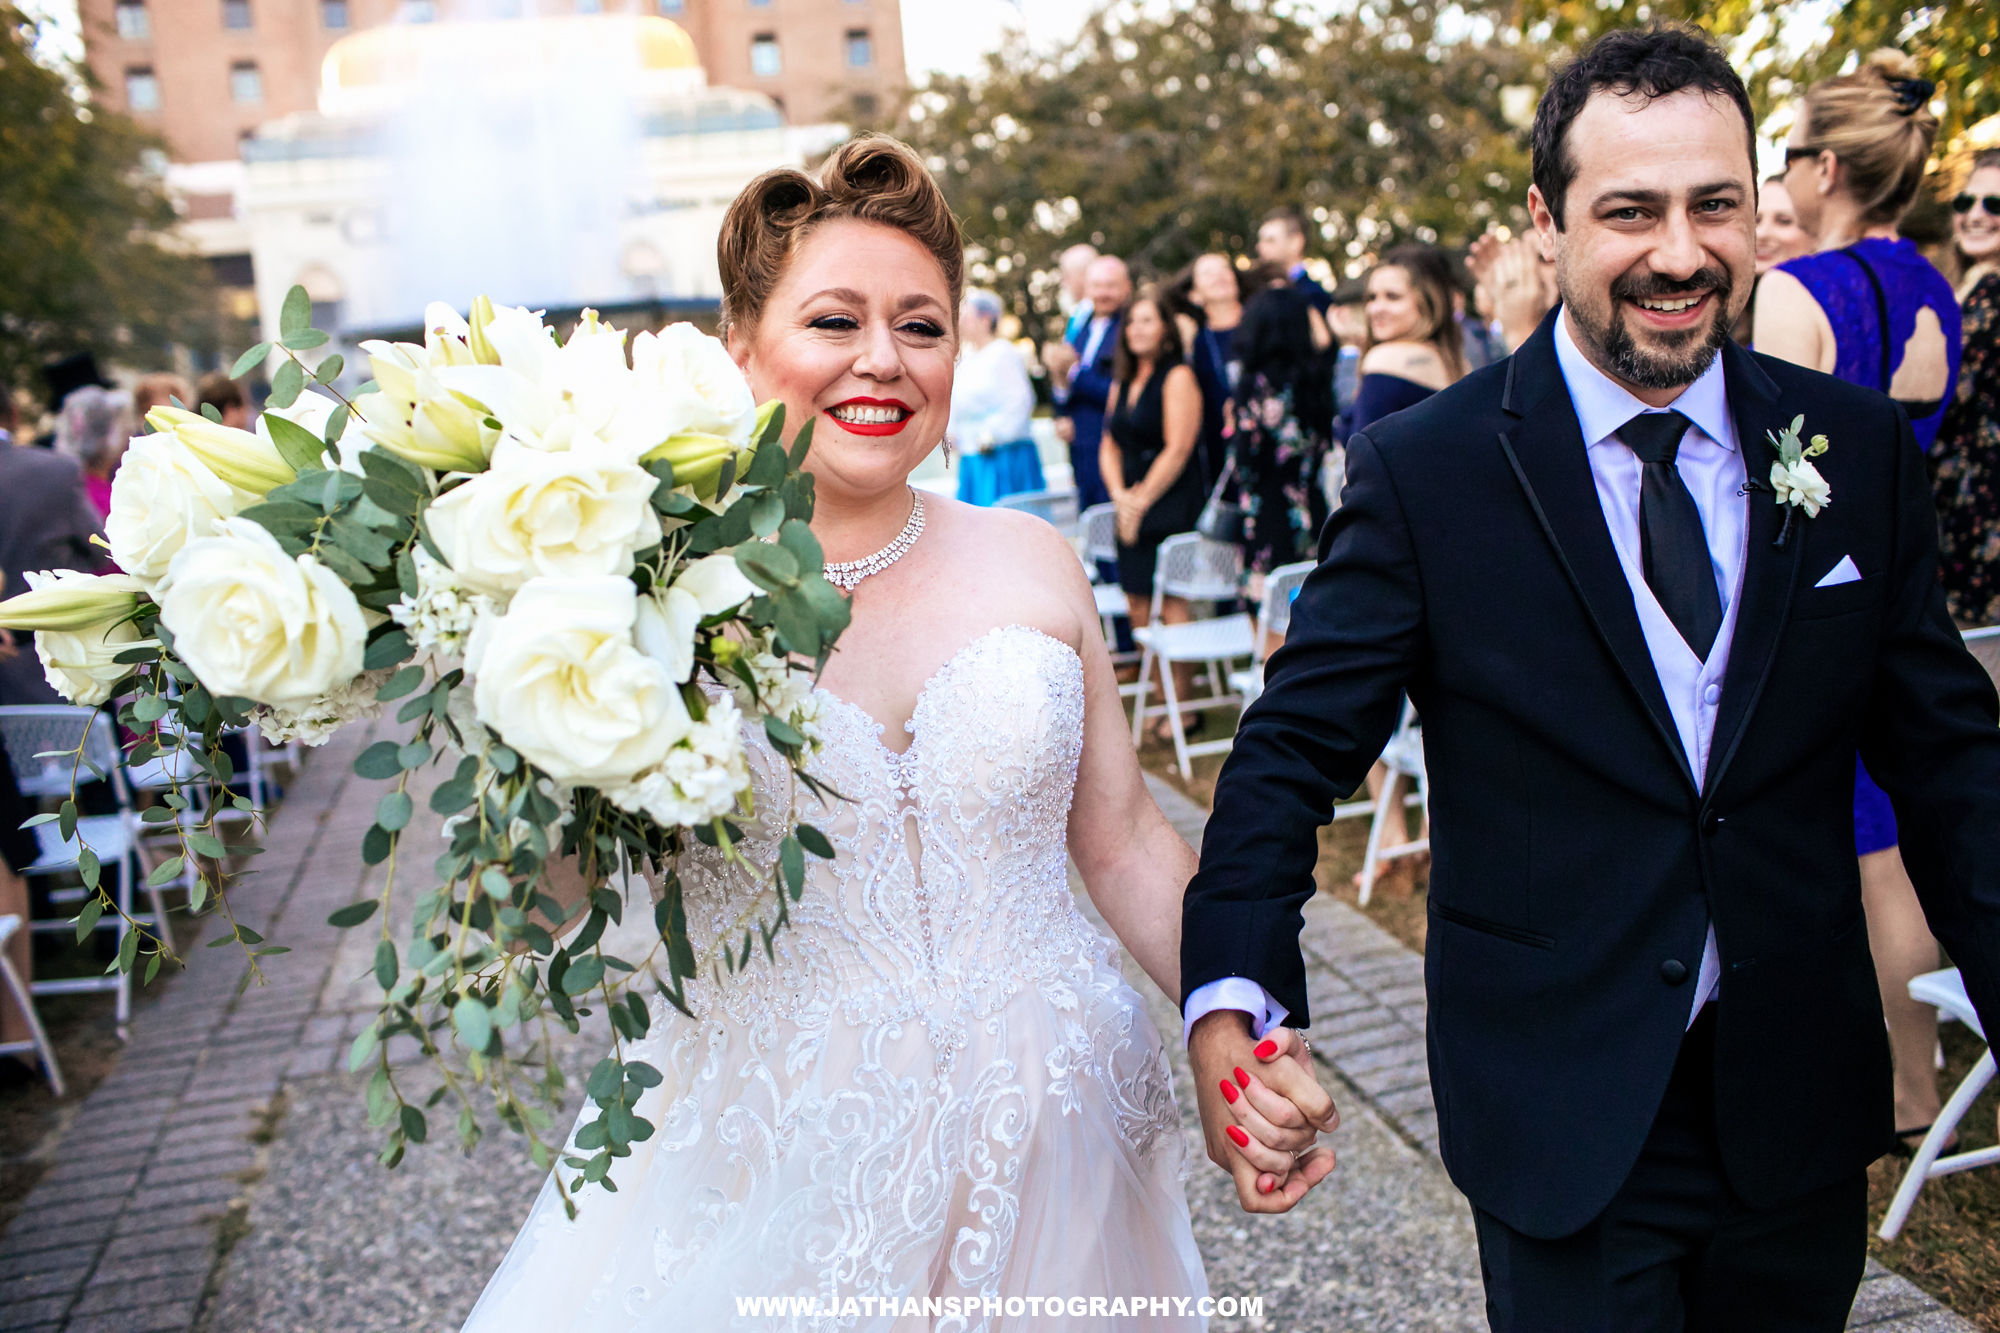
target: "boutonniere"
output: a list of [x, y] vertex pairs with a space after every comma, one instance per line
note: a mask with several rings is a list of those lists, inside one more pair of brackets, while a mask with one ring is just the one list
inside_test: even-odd
[[1775, 502], [1786, 507], [1784, 523], [1774, 545], [1781, 550], [1786, 546], [1798, 511], [1803, 509], [1808, 518], [1814, 517], [1830, 503], [1830, 486], [1810, 460], [1826, 452], [1829, 442], [1825, 435], [1815, 435], [1804, 445], [1800, 439], [1805, 417], [1798, 415], [1782, 432], [1766, 432], [1779, 457], [1772, 465], [1768, 484], [1753, 480], [1745, 483], [1744, 491], [1761, 491], [1774, 494]]

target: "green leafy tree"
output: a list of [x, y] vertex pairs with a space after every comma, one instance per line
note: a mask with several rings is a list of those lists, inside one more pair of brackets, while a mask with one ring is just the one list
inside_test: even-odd
[[135, 364], [160, 364], [174, 341], [201, 341], [210, 302], [199, 290], [200, 262], [175, 251], [166, 239], [178, 220], [159, 174], [145, 165], [164, 147], [131, 119], [80, 100], [76, 71], [51, 67], [33, 58], [36, 25], [11, 6], [0, 4], [0, 208], [0, 254], [7, 256], [7, 281], [0, 285], [0, 384], [24, 385], [29, 372], [49, 357], [87, 349]]
[[1529, 167], [1524, 134], [1502, 117], [1503, 88], [1542, 82], [1534, 51], [1483, 26], [1448, 41], [1432, 8], [1407, 0], [1365, 0], [1350, 13], [1316, 18], [1266, 0], [1204, 0], [1169, 13], [1120, 2], [1092, 16], [1070, 47], [1050, 55], [1016, 44], [990, 57], [982, 79], [943, 78], [912, 95], [895, 130], [927, 155], [967, 228], [973, 280], [1000, 288], [1023, 312], [1055, 309], [1054, 256], [1078, 240], [1124, 256], [1141, 272], [1168, 273], [1207, 249], [1246, 253], [1262, 216], [1284, 203], [1309, 215], [1312, 247], [1342, 269], [1403, 238], [1464, 242], [1494, 222], [1521, 223]]

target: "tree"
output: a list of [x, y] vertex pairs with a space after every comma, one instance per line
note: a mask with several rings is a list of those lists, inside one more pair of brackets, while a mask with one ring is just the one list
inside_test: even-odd
[[1962, 130], [2000, 113], [2000, 7], [1961, 0], [1926, 4], [1900, 0], [1844, 0], [1833, 13], [1824, 39], [1801, 51], [1789, 54], [1781, 39], [1795, 0], [1521, 0], [1514, 22], [1528, 34], [1573, 50], [1605, 30], [1661, 19], [1698, 23], [1729, 44], [1750, 88], [1760, 119], [1791, 100], [1805, 85], [1841, 71], [1852, 60], [1880, 47], [1898, 47], [1913, 56], [1924, 77], [1936, 83], [1943, 106], [1937, 149], [1942, 156]]
[[1495, 221], [1521, 224], [1529, 171], [1525, 135], [1502, 118], [1503, 88], [1543, 81], [1534, 51], [1513, 39], [1446, 41], [1433, 9], [1415, 0], [1364, 0], [1348, 14], [1314, 19], [1267, 0], [1205, 0], [1169, 13], [1123, 1], [1089, 18], [1073, 45], [1054, 55], [1036, 55], [1017, 43], [990, 57], [983, 79], [942, 78], [910, 96], [896, 130], [927, 156], [966, 227], [972, 280], [998, 287], [1022, 312], [1054, 310], [1056, 253], [1083, 239], [1127, 258], [1141, 272], [1169, 273], [1209, 248], [1244, 254], [1263, 215], [1280, 203], [1300, 207], [1311, 220], [1310, 245], [1344, 267], [1403, 238], [1465, 242]]
[[164, 160], [163, 145], [127, 117], [83, 102], [77, 95], [77, 73], [38, 62], [32, 54], [36, 25], [11, 6], [0, 4], [0, 211], [0, 253], [8, 257], [7, 281], [0, 285], [0, 384], [23, 386], [30, 371], [50, 357], [88, 349], [140, 364], [161, 362], [173, 342], [197, 338], [208, 320], [209, 299], [199, 291], [200, 262], [176, 252], [166, 240], [178, 220], [159, 173], [145, 164]]

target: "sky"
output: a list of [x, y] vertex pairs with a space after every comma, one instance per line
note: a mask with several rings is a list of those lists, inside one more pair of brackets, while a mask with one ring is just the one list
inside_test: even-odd
[[1087, 0], [903, 0], [902, 7], [906, 66], [913, 81], [932, 71], [971, 76], [984, 69], [984, 55], [999, 48], [1009, 31], [1023, 31], [1035, 47], [1059, 45], [1073, 37], [1092, 7]]

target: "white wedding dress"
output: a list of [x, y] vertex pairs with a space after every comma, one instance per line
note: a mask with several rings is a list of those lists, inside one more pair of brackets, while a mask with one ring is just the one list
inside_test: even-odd
[[[1119, 970], [1116, 947], [1078, 913], [1066, 875], [1066, 828], [1083, 732], [1082, 664], [1065, 643], [1015, 625], [989, 632], [962, 650], [924, 686], [902, 756], [882, 745], [882, 728], [860, 709], [821, 691], [824, 743], [813, 772], [848, 799], [800, 814], [826, 831], [838, 857], [810, 863], [805, 893], [774, 943], [775, 965], [759, 954], [738, 974], [689, 984], [692, 1021], [655, 1000], [651, 1032], [627, 1051], [665, 1075], [637, 1109], [661, 1128], [612, 1169], [617, 1193], [586, 1186], [570, 1223], [550, 1181], [465, 1326], [466, 1333], [645, 1333], [730, 1329], [1047, 1329], [1066, 1322], [1022, 1315], [1026, 1297], [1184, 1297], [1184, 1316], [1089, 1320], [1093, 1328], [1193, 1329], [1206, 1283], [1182, 1188], [1188, 1160], [1161, 1038]], [[700, 847], [682, 868], [690, 930], [699, 948], [720, 935], [740, 940], [751, 888], [711, 850]], [[792, 783], [759, 734], [751, 740], [759, 811], [786, 810]], [[739, 1298], [798, 1297], [789, 1314], [739, 1313]], [[769, 866], [776, 851], [765, 829], [751, 829], [750, 860]]]

